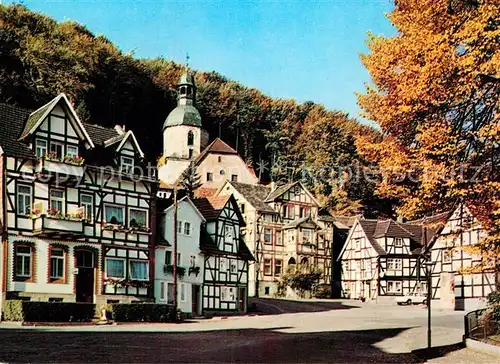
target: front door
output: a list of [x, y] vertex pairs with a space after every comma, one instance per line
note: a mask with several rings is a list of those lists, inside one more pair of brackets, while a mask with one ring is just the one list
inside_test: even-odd
[[76, 301], [86, 303], [93, 303], [94, 299], [94, 288], [95, 270], [94, 266], [95, 262], [95, 255], [93, 251], [81, 249], [75, 251], [76, 263], [76, 267], [78, 270], [76, 277], [75, 288], [76, 286]]
[[239, 288], [239, 311], [242, 312], [246, 312], [246, 288]]
[[192, 311], [193, 315], [198, 315], [200, 314], [199, 310], [200, 292], [200, 286], [198, 285], [192, 285]]

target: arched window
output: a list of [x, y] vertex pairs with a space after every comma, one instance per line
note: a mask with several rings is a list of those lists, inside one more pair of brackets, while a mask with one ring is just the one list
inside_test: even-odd
[[308, 265], [308, 260], [305, 256], [303, 259], [302, 257], [300, 264], [303, 265]]
[[295, 265], [296, 263], [295, 259], [292, 257], [288, 260], [288, 265]]
[[188, 146], [192, 146], [194, 143], [194, 133], [191, 131], [188, 132], [187, 140], [187, 144]]

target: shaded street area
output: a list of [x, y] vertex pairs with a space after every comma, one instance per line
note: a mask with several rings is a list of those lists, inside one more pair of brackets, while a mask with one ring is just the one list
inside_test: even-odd
[[[182, 324], [145, 324], [68, 327], [18, 327], [8, 323], [0, 325], [0, 362], [108, 363], [135, 362], [203, 362], [207, 363], [224, 362], [274, 362], [295, 363], [312, 362], [335, 363], [416, 363], [426, 361], [421, 349], [425, 347], [425, 310], [420, 307], [411, 307], [363, 305], [355, 301], [299, 301], [264, 299], [253, 299], [254, 306], [260, 313], [255, 316], [220, 318], [197, 320]], [[436, 311], [433, 341], [442, 348], [436, 351], [432, 361], [453, 363], [457, 362], [495, 362], [494, 358], [470, 352], [460, 346], [462, 318], [462, 313]]]

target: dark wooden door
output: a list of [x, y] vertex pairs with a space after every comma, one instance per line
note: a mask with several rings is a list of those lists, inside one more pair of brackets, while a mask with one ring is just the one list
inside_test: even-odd
[[244, 288], [239, 288], [239, 311], [244, 312], [246, 311], [246, 289]]
[[75, 284], [76, 292], [76, 301], [86, 303], [93, 303], [94, 297], [94, 274], [95, 276], [94, 261], [95, 261], [93, 252], [86, 250], [78, 250], [75, 252], [76, 258], [76, 268], [79, 270], [75, 278], [76, 280]]
[[200, 296], [200, 286], [198, 285], [192, 285], [192, 311], [193, 315], [197, 315], [200, 314], [199, 306]]

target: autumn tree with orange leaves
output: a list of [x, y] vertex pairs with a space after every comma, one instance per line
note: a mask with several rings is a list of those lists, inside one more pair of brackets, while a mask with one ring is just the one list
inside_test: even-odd
[[398, 32], [394, 37], [368, 35], [369, 54], [360, 56], [373, 81], [358, 98], [367, 118], [378, 123], [383, 132], [383, 138], [359, 137], [357, 143], [360, 153], [379, 168], [378, 195], [401, 200], [397, 208], [398, 213], [409, 218], [421, 217], [450, 209], [459, 201], [466, 203], [473, 211], [489, 234], [479, 247], [487, 265], [499, 268], [500, 256], [500, 131], [499, 108], [500, 78], [500, 0], [398, 0], [388, 17]]

